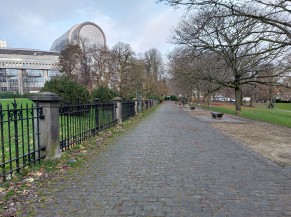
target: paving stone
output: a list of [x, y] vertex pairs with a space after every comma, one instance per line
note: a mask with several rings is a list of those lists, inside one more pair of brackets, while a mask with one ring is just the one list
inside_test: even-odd
[[87, 167], [65, 178], [61, 183], [57, 183], [52, 187], [58, 190], [44, 195], [52, 200], [39, 204], [32, 204], [36, 209], [36, 216], [175, 216], [179, 217], [192, 216], [290, 216], [291, 210], [291, 168], [278, 165], [251, 151], [242, 144], [234, 141], [221, 134], [217, 130], [184, 112], [172, 103], [164, 103], [150, 116], [146, 118], [133, 129], [114, 141], [108, 148], [92, 159]]

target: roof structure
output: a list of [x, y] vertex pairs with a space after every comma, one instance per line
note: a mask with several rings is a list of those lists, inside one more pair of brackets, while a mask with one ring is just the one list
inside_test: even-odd
[[73, 43], [78, 43], [80, 44], [82, 40], [87, 44], [85, 45], [94, 46], [106, 46], [106, 39], [105, 35], [103, 31], [99, 26], [94, 23], [90, 22], [86, 22], [79, 24], [75, 25], [66, 32], [64, 34], [54, 41], [50, 49], [52, 51], [60, 51], [64, 49], [66, 45]]

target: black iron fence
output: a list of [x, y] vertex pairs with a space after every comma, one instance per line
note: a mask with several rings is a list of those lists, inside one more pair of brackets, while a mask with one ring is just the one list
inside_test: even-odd
[[133, 101], [124, 101], [121, 103], [122, 107], [122, 119], [125, 120], [135, 115], [135, 102]]
[[159, 103], [159, 101], [154, 99], [150, 99], [146, 100], [142, 100], [138, 103], [140, 103], [140, 105], [138, 105], [139, 112], [143, 112], [150, 108], [154, 107], [155, 106]]
[[14, 99], [14, 102], [4, 105], [0, 104], [0, 131], [1, 159], [1, 163], [0, 167], [1, 171], [0, 178], [1, 176], [4, 181], [10, 178], [14, 172], [21, 173], [21, 170], [26, 166], [33, 164], [37, 162], [42, 158], [40, 154], [41, 149], [39, 141], [39, 118], [42, 117], [42, 108], [39, 107], [38, 104], [26, 103], [24, 104], [20, 103], [18, 104]]
[[115, 110], [115, 103], [87, 103], [89, 104], [75, 105], [67, 105], [63, 106], [59, 109], [60, 119], [60, 148], [63, 150], [69, 148], [71, 145], [79, 143], [85, 140], [89, 137], [93, 136], [98, 132], [102, 130], [110, 127], [117, 123], [117, 121], [114, 114]]
[[[124, 120], [134, 115], [138, 112], [142, 112], [156, 105], [158, 101], [149, 100], [145, 100], [139, 103], [136, 101], [130, 101], [106, 103], [100, 103], [96, 102], [79, 105], [67, 105], [58, 107], [58, 97], [51, 94], [46, 95], [44, 94], [33, 100], [36, 103], [16, 103], [16, 101], [5, 105], [0, 104], [0, 143], [1, 149], [0, 156], [1, 160], [0, 169], [1, 170], [0, 177], [3, 180], [9, 179], [14, 173], [21, 173], [24, 167], [35, 164], [45, 157], [49, 158], [54, 156], [48, 155], [54, 152], [56, 157], [60, 149], [64, 151], [72, 146], [85, 140], [99, 132], [116, 124], [120, 121], [119, 118]], [[120, 102], [120, 106], [116, 105]], [[50, 130], [47, 129], [50, 125]]]

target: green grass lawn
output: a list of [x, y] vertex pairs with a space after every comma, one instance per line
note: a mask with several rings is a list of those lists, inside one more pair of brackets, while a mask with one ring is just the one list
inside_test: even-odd
[[[287, 127], [291, 128], [291, 103], [275, 103], [275, 108], [273, 109], [268, 109], [268, 104], [264, 103], [257, 103], [254, 107], [242, 106], [242, 110], [239, 116], [250, 119], [269, 123], [273, 124]], [[222, 103], [218, 102], [220, 103], [212, 103], [212, 105], [209, 109], [207, 105], [202, 105], [202, 107], [212, 110], [221, 112], [233, 115], [235, 115], [235, 105], [232, 103]]]
[[[14, 99], [0, 99], [0, 104], [2, 104], [2, 106], [5, 106], [10, 103], [14, 102]], [[19, 99], [15, 99], [17, 103], [32, 103], [32, 101], [26, 98], [17, 98]]]
[[[274, 105], [274, 109], [277, 110], [283, 110], [290, 111], [291, 113], [291, 103], [275, 103]], [[259, 108], [264, 109], [268, 108], [268, 103], [256, 103], [254, 104], [256, 108]]]

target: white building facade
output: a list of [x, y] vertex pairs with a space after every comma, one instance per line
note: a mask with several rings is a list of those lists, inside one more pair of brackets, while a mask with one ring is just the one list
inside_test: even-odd
[[59, 75], [58, 67], [60, 51], [64, 49], [66, 45], [73, 43], [79, 43], [83, 40], [90, 46], [106, 46], [106, 39], [103, 30], [95, 24], [90, 22], [86, 22], [75, 25], [53, 42], [50, 51], [45, 51], [30, 49], [22, 49], [6, 48], [6, 41], [0, 41], [0, 91], [9, 91], [22, 94], [25, 93], [38, 92], [44, 86], [45, 82], [58, 75]]

